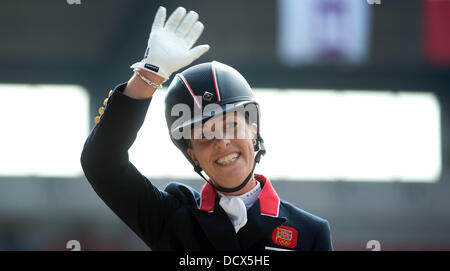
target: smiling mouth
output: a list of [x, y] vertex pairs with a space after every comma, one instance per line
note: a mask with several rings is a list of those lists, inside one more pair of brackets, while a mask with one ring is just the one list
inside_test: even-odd
[[235, 152], [230, 154], [215, 161], [218, 164], [222, 166], [227, 166], [232, 164], [239, 159], [240, 155], [240, 153]]

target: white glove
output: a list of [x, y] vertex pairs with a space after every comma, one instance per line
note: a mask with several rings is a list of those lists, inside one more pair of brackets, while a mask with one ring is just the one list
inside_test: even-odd
[[200, 45], [191, 49], [200, 36], [204, 28], [203, 24], [198, 21], [198, 15], [195, 11], [190, 11], [186, 15], [186, 9], [179, 7], [172, 13], [165, 24], [166, 16], [166, 9], [163, 7], [159, 7], [154, 20], [149, 38], [147, 47], [144, 58], [139, 62], [132, 65], [131, 68], [140, 68], [145, 69], [158, 75], [167, 80], [172, 73], [188, 65], [210, 49], [209, 45]]

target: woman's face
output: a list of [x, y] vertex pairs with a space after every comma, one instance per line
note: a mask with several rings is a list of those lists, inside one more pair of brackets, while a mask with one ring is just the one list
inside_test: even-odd
[[193, 130], [194, 139], [191, 139], [191, 148], [188, 148], [188, 153], [195, 163], [199, 164], [201, 167], [216, 185], [226, 188], [232, 188], [241, 184], [245, 179], [253, 168], [254, 156], [254, 148], [253, 143], [256, 138], [257, 132], [257, 124], [247, 124], [243, 113], [237, 112], [233, 114], [222, 115], [211, 119], [204, 123], [202, 128], [198, 127]]

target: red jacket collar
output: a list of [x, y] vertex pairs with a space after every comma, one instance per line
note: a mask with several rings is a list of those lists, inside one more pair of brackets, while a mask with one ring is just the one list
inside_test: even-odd
[[[279, 213], [279, 208], [280, 200], [269, 179], [264, 176], [260, 174], [254, 174], [256, 180], [260, 182], [263, 187], [258, 197], [260, 205], [260, 210], [262, 215], [266, 215], [270, 216], [277, 217]], [[217, 196], [217, 192], [209, 183], [205, 183], [202, 189], [201, 194], [201, 203], [200, 210], [208, 212], [213, 212], [214, 210], [215, 200]]]

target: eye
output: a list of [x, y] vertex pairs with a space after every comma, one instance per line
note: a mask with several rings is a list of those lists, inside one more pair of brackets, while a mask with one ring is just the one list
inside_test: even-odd
[[210, 133], [202, 133], [202, 136], [200, 140], [199, 138], [199, 142], [203, 144], [206, 143], [211, 142], [211, 141], [214, 137], [214, 135]]

